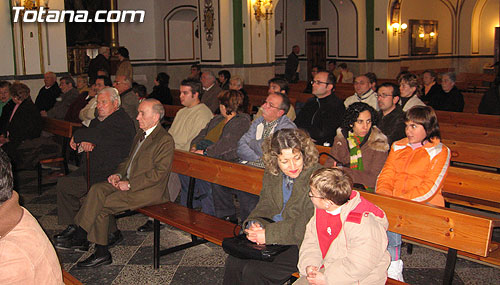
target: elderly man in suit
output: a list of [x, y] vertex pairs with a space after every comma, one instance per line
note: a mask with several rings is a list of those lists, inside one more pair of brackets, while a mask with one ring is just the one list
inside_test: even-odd
[[[89, 176], [89, 186], [106, 180], [123, 160], [127, 158], [136, 132], [133, 121], [120, 106], [121, 102], [119, 94], [115, 88], [107, 87], [100, 91], [97, 97], [97, 105], [98, 117], [92, 120], [88, 128], [82, 128], [77, 130], [71, 140], [70, 147], [75, 150], [89, 152], [90, 167]], [[56, 248], [69, 241], [77, 228], [74, 224], [74, 218], [80, 208], [80, 199], [86, 196], [88, 191], [87, 184], [85, 162], [82, 167], [64, 177], [59, 178], [57, 186], [58, 208], [58, 224], [69, 225], [65, 230], [54, 237]], [[110, 245], [122, 239], [121, 232], [115, 228], [110, 230]]]
[[212, 113], [216, 113], [219, 109], [219, 103], [218, 96], [222, 89], [216, 83], [216, 79], [214, 73], [210, 71], [207, 71], [202, 73], [200, 82], [201, 80], [203, 91], [201, 98], [201, 103], [203, 103], [210, 109]]
[[169, 193], [167, 189], [167, 184], [173, 158], [174, 148], [174, 142], [172, 137], [159, 123], [165, 113], [162, 105], [157, 99], [146, 99], [139, 105], [137, 118], [140, 129], [133, 142], [129, 157], [118, 166], [116, 173], [109, 176], [106, 182], [98, 183], [92, 186], [83, 205], [74, 220], [78, 227], [67, 248], [81, 248], [90, 241], [95, 243], [95, 253], [85, 260], [77, 264], [78, 267], [85, 267], [89, 268], [112, 263], [112, 258], [108, 248], [108, 232], [110, 227], [116, 227], [116, 225], [109, 226], [115, 221], [110, 216], [125, 210], [131, 210], [154, 204], [162, 203], [169, 200]]

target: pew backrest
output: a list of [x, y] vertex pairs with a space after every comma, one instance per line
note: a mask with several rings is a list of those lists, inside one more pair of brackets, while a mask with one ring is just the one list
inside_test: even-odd
[[[496, 248], [491, 242], [492, 228], [500, 225], [498, 220], [464, 212], [421, 204], [411, 201], [383, 195], [361, 192], [363, 197], [382, 208], [387, 215], [390, 225], [389, 230], [407, 236], [430, 243], [437, 244], [480, 256], [485, 257]], [[175, 150], [174, 160], [172, 170], [174, 172], [258, 195], [261, 189], [264, 170], [249, 166], [220, 160], [179, 150]]]
[[42, 117], [43, 125], [43, 130], [52, 134], [67, 138], [71, 138], [73, 135], [73, 131], [77, 128], [82, 126], [80, 123], [76, 123], [60, 120], [55, 119], [46, 117]]

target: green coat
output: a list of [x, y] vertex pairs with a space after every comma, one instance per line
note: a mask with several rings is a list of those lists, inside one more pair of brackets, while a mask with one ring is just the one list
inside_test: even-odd
[[308, 195], [310, 189], [309, 184], [309, 179], [312, 173], [323, 166], [317, 163], [309, 168], [303, 170], [299, 176], [295, 180], [291, 195], [282, 214], [283, 220], [279, 222], [270, 223], [260, 218], [261, 217], [272, 219], [273, 216], [280, 213], [283, 207], [283, 194], [282, 189], [283, 173], [281, 172], [276, 176], [266, 171], [263, 178], [263, 185], [258, 203], [245, 222], [245, 225], [248, 221], [255, 220], [260, 222], [264, 227], [266, 231], [266, 244], [296, 245], [300, 248], [304, 235], [306, 225], [314, 213], [314, 207]]

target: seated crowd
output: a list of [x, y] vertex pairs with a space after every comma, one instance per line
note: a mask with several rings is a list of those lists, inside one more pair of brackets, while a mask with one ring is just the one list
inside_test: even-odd
[[[398, 76], [398, 84], [386, 83], [377, 86], [377, 77], [372, 73], [354, 76], [345, 64], [328, 63], [329, 71], [313, 66], [312, 79], [305, 91], [314, 95], [297, 110], [290, 102], [288, 82], [282, 78], [270, 78], [266, 98], [258, 110], [252, 110], [242, 77], [223, 69], [216, 75], [193, 64], [190, 75], [180, 83], [179, 98], [182, 106], [167, 131], [161, 123], [165, 113], [163, 105], [175, 102], [169, 87], [169, 75], [163, 71], [157, 74], [152, 92], [148, 94], [145, 86], [134, 83], [127, 49], [119, 49], [120, 67], [113, 83], [109, 76], [109, 50], [102, 49], [89, 68], [89, 77], [79, 76], [76, 83], [70, 76], [63, 76], [57, 84], [55, 73], [47, 72], [35, 102], [31, 99], [29, 87], [22, 83], [0, 82], [0, 168], [8, 168], [7, 154], [15, 171], [21, 168], [19, 149], [25, 142], [40, 136], [43, 117], [82, 123], [84, 127], [76, 131], [70, 141], [69, 147], [77, 153], [89, 152], [90, 170], [82, 166], [57, 182], [58, 222], [68, 228], [53, 237], [53, 243], [58, 249], [88, 251], [90, 242], [95, 244], [94, 253], [76, 266], [89, 268], [113, 263], [109, 248], [123, 241], [123, 235], [117, 227], [114, 214], [168, 201], [177, 201], [188, 207], [189, 177], [170, 172], [175, 149], [265, 169], [262, 191], [258, 196], [201, 180], [196, 180], [192, 205], [203, 212], [241, 225], [249, 240], [258, 244], [291, 245], [271, 262], [243, 259], [228, 255], [225, 266], [224, 284], [282, 284], [296, 271], [301, 272], [297, 284], [365, 283], [384, 284], [387, 276], [403, 281], [403, 266], [400, 256], [401, 236], [387, 231], [389, 221], [381, 209], [362, 198], [356, 188], [424, 203], [443, 206], [441, 190], [450, 162], [450, 150], [442, 144], [435, 110], [463, 112], [464, 98], [455, 85], [456, 78], [453, 73], [445, 73], [439, 86], [436, 72], [428, 70], [423, 73], [423, 87], [416, 75], [407, 72]], [[5, 185], [0, 177], [0, 250], [7, 245], [2, 235], [7, 230], [7, 237], [16, 233], [4, 228], [2, 212], [12, 208], [22, 214], [11, 184]], [[353, 95], [343, 101], [335, 95], [336, 84], [353, 83]], [[325, 166], [319, 164], [319, 155], [316, 145], [331, 146]], [[0, 257], [0, 282], [9, 274]], [[148, 232], [154, 229], [150, 220], [137, 231]], [[239, 207], [234, 206], [234, 196], [238, 197]], [[26, 222], [24, 217], [14, 228]], [[58, 274], [46, 278], [60, 279]]]

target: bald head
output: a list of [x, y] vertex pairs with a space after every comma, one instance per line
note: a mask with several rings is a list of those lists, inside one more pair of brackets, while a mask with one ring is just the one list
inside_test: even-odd
[[144, 131], [145, 131], [157, 125], [164, 116], [164, 109], [162, 104], [158, 100], [154, 99], [146, 99], [139, 104], [138, 111], [137, 119], [139, 123], [139, 127]]
[[49, 88], [56, 83], [56, 77], [55, 73], [51, 72], [46, 72], [44, 75], [44, 83], [47, 88]]

